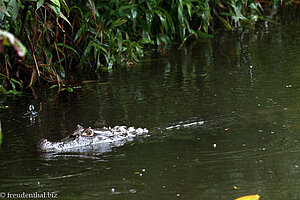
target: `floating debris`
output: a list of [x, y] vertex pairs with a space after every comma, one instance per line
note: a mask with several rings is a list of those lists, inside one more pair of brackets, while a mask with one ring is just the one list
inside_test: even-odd
[[23, 115], [25, 115], [29, 117], [31, 125], [35, 124], [35, 120], [38, 115], [38, 112], [35, 111], [35, 109], [34, 105], [29, 105], [28, 111]]
[[136, 193], [136, 190], [134, 189], [130, 189], [129, 192], [132, 193]]
[[241, 197], [240, 197], [234, 200], [259, 200], [260, 198], [261, 197], [257, 194], [255, 195], [249, 195]]

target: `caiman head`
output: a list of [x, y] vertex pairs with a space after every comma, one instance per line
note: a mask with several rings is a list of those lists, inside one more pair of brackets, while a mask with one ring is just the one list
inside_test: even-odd
[[56, 142], [52, 142], [44, 138], [39, 141], [37, 145], [37, 148], [42, 151], [47, 152], [55, 151], [58, 152], [69, 152], [76, 151], [95, 150], [103, 152], [109, 150], [113, 147], [121, 146], [128, 142], [132, 141], [135, 137], [140, 136], [149, 136], [147, 128], [139, 128], [135, 129], [134, 127], [118, 126], [108, 128], [104, 127], [101, 129], [94, 129], [90, 128], [84, 129], [82, 126], [78, 125], [76, 130], [71, 134], [65, 138], [60, 140]]

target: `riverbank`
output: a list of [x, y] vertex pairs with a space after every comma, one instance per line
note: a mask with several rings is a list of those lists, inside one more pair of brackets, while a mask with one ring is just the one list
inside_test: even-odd
[[[294, 9], [293, 1], [275, 2], [238, 0], [204, 2], [191, 0], [187, 1], [178, 0], [170, 2], [166, 1], [100, 1], [94, 2], [90, 0], [88, 3], [78, 1], [66, 4], [66, 2], [52, 0], [48, 3], [41, 1], [27, 1], [23, 6], [17, 3], [3, 4], [1, 8], [5, 12], [0, 15], [1, 23], [1, 29], [6, 30], [14, 34], [14, 42], [9, 42], [13, 36], [5, 34], [0, 35], [6, 42], [0, 43], [1, 49], [5, 48], [0, 58], [1, 67], [0, 72], [2, 83], [0, 87], [0, 93], [6, 95], [19, 95], [23, 90], [32, 86], [53, 85], [59, 89], [72, 92], [72, 88], [68, 86], [79, 74], [92, 73], [98, 76], [120, 66], [131, 66], [143, 59], [145, 49], [157, 49], [161, 55], [166, 55], [166, 45], [178, 43], [182, 46], [185, 42], [196, 40], [200, 38], [212, 38], [215, 33], [226, 31], [238, 31], [242, 33], [246, 31], [254, 31], [258, 21], [267, 21], [271, 23], [277, 23], [276, 18], [290, 8]], [[285, 13], [289, 18], [293, 16]], [[15, 48], [7, 48], [11, 45]]]

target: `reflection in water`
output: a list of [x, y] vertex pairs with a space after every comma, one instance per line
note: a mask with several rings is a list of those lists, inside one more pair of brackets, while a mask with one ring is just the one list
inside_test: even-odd
[[[57, 192], [60, 198], [147, 199], [232, 199], [249, 194], [259, 193], [262, 199], [297, 199], [300, 195], [300, 185], [298, 180], [300, 176], [299, 141], [299, 81], [300, 71], [297, 67], [299, 62], [299, 22], [286, 26], [285, 17], [280, 25], [264, 24], [255, 32], [233, 33], [223, 33], [210, 40], [201, 40], [190, 44], [180, 50], [176, 47], [169, 47], [166, 56], [149, 55], [148, 62], [142, 62], [133, 67], [119, 69], [101, 77], [102, 82], [94, 82], [75, 89], [75, 93], [62, 93], [57, 99], [49, 92], [41, 93], [36, 102], [24, 98], [11, 102], [12, 106], [1, 115], [4, 137], [0, 154], [0, 179], [1, 191], [27, 192], [44, 191]], [[34, 146], [40, 138], [48, 138], [53, 141], [59, 140], [67, 136], [77, 124], [95, 127], [122, 125], [149, 128], [151, 137], [135, 141], [119, 148], [112, 148], [110, 153], [100, 154], [96, 152], [47, 155], [37, 153]], [[30, 104], [43, 105], [43, 109], [38, 113], [38, 120], [30, 124], [23, 114]]]

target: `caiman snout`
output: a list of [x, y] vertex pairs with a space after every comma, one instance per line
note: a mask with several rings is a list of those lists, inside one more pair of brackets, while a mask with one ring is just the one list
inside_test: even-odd
[[42, 151], [47, 151], [51, 149], [52, 142], [51, 142], [44, 138], [43, 138], [37, 143], [36, 147], [38, 147], [36, 148]]

